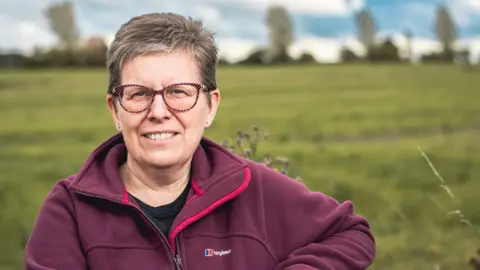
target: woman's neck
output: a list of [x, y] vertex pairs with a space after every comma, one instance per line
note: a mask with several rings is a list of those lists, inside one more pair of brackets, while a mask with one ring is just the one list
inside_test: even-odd
[[185, 190], [190, 178], [190, 162], [186, 162], [183, 166], [162, 169], [151, 167], [141, 166], [127, 157], [127, 161], [120, 167], [120, 175], [128, 192], [137, 198], [152, 206], [158, 206], [168, 204], [174, 201]]

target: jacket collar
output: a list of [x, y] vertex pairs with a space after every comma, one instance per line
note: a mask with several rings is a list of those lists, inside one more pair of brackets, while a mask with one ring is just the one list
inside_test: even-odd
[[[119, 166], [126, 158], [127, 150], [121, 132], [111, 137], [100, 145], [91, 153], [86, 161], [77, 173], [73, 178], [70, 188], [84, 194], [120, 202], [125, 202], [125, 187], [120, 178], [118, 170]], [[221, 188], [226, 192], [233, 187], [237, 187], [241, 185], [245, 179], [238, 174], [248, 167], [245, 160], [233, 154], [214, 142], [204, 137], [203, 137], [194, 153], [192, 161], [192, 185], [195, 195], [202, 195], [215, 187], [215, 189]], [[217, 187], [218, 182], [222, 182], [229, 183], [224, 187]]]

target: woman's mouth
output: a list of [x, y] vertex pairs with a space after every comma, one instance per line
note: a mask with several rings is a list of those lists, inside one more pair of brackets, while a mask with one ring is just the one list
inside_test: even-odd
[[158, 141], [161, 140], [166, 140], [170, 139], [178, 133], [174, 132], [159, 132], [157, 133], [148, 133], [144, 135], [146, 137], [152, 140]]

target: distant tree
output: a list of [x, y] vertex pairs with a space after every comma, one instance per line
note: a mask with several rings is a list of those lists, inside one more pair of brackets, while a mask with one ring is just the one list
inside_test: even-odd
[[254, 51], [244, 59], [238, 62], [237, 64], [240, 65], [263, 65], [264, 63], [264, 59], [263, 59], [266, 52], [264, 49], [258, 49]]
[[87, 41], [81, 50], [77, 51], [79, 64], [83, 65], [92, 66], [104, 66], [106, 62], [106, 55], [108, 48], [103, 38], [99, 37], [90, 37]]
[[264, 57], [264, 63], [283, 62], [281, 63], [292, 61], [288, 54], [288, 48], [292, 43], [294, 38], [293, 27], [292, 21], [288, 12], [285, 8], [286, 7], [274, 5], [268, 8], [266, 18], [266, 23], [268, 27], [269, 31], [269, 37], [270, 43], [268, 48]]
[[12, 68], [20, 67], [24, 66], [28, 59], [23, 55], [20, 53], [0, 53], [0, 68], [9, 67], [7, 68]]
[[393, 42], [391, 38], [388, 38], [383, 42], [374, 46], [370, 47], [368, 54], [367, 59], [372, 62], [400, 62], [399, 51], [399, 50]]
[[437, 5], [436, 11], [435, 32], [439, 42], [442, 44], [444, 53], [447, 58], [453, 57], [453, 44], [457, 37], [457, 32], [456, 28], [455, 23], [447, 8], [443, 5]]
[[345, 46], [343, 46], [340, 52], [340, 55], [341, 61], [346, 63], [351, 62], [358, 62], [362, 59], [356, 55], [352, 50]]
[[231, 65], [231, 63], [224, 57], [219, 57], [218, 61], [218, 65]]
[[366, 9], [359, 11], [355, 16], [355, 22], [358, 33], [358, 38], [361, 43], [364, 47], [367, 52], [375, 43], [375, 38], [377, 29], [376, 28], [376, 24], [371, 13]]
[[310, 64], [317, 63], [316, 59], [314, 58], [312, 54], [305, 52], [304, 51], [296, 61], [297, 63], [304, 64]]
[[59, 40], [60, 44], [68, 51], [72, 51], [78, 43], [79, 37], [79, 30], [77, 29], [76, 22], [73, 9], [73, 6], [70, 2], [66, 1], [65, 2], [51, 5], [46, 9], [45, 15], [49, 21], [51, 29], [56, 35]]

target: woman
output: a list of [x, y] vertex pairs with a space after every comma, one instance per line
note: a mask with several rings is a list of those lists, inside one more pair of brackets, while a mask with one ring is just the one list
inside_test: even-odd
[[133, 18], [119, 29], [107, 55], [107, 63], [110, 75], [107, 103], [119, 133], [99, 146], [76, 174], [60, 181], [53, 187], [40, 211], [26, 248], [25, 259], [26, 269], [92, 269], [143, 269], [290, 269], [365, 269], [372, 263], [375, 253], [375, 244], [366, 219], [353, 213], [353, 205], [349, 202], [339, 203], [325, 194], [310, 191], [304, 186], [268, 168], [230, 153], [214, 142], [203, 137], [204, 129], [211, 125], [219, 106], [220, 96], [215, 77], [217, 50], [212, 34], [204, 28], [201, 22], [173, 14], [154, 13]]

